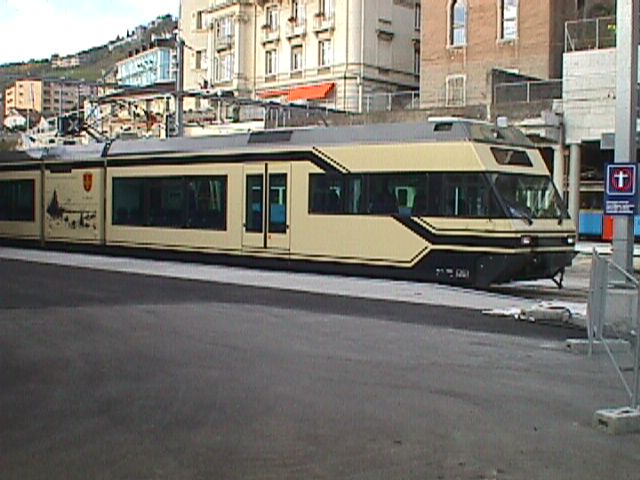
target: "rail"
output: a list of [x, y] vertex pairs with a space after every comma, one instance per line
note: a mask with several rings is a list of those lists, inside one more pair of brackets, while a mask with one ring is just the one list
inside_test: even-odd
[[546, 80], [519, 82], [501, 83], [496, 85], [494, 89], [493, 104], [520, 103], [529, 103], [537, 101], [557, 99], [562, 98], [562, 79], [555, 79], [553, 80]]
[[[639, 400], [640, 382], [640, 323], [638, 315], [640, 304], [640, 284], [638, 280], [608, 258], [594, 250], [592, 257], [592, 263], [587, 315], [587, 330], [590, 356], [597, 341], [602, 345], [613, 365], [618, 376], [622, 383], [629, 398], [631, 408], [637, 408], [640, 404]], [[616, 356], [612, 348], [613, 341], [621, 341], [631, 343], [632, 367], [625, 367], [623, 364], [625, 357]], [[607, 302], [614, 292], [623, 293], [615, 302]], [[623, 281], [612, 281], [611, 271], [615, 272], [615, 276]], [[625, 373], [632, 371], [632, 378], [630, 382]], [[624, 306], [633, 307], [635, 302], [635, 308], [630, 308], [625, 312]], [[623, 355], [629, 353], [623, 351]]]
[[612, 16], [572, 21], [565, 22], [565, 52], [571, 52], [597, 49], [612, 48], [616, 46], [616, 18]]

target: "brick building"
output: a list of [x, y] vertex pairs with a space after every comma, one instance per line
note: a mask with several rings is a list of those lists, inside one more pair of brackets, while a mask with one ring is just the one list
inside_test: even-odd
[[422, 0], [421, 106], [426, 108], [435, 107], [466, 107], [479, 105], [487, 107], [492, 104], [496, 82], [560, 79], [562, 75], [562, 58], [564, 47], [564, 27], [566, 21], [597, 15], [613, 8], [614, 0]]

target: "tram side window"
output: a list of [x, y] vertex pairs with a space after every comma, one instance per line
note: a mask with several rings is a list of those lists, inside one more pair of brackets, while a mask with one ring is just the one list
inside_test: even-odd
[[345, 188], [345, 193], [344, 212], [347, 214], [362, 214], [367, 213], [367, 175], [350, 175], [345, 178], [346, 187]]
[[146, 225], [144, 218], [144, 188], [145, 180], [140, 178], [118, 178], [113, 180], [113, 225], [130, 225], [141, 226]]
[[0, 182], [0, 221], [35, 221], [35, 186], [33, 180], [11, 180]]
[[397, 214], [404, 216], [424, 214], [427, 207], [427, 174], [423, 172], [417, 173], [379, 174], [370, 174], [369, 212], [373, 214]]
[[427, 212], [427, 216], [440, 216], [472, 218], [505, 217], [504, 213], [500, 207], [492, 190], [484, 175], [476, 173], [435, 173], [429, 175], [429, 190], [430, 194]]
[[186, 224], [187, 228], [198, 228], [220, 230], [226, 230], [226, 218], [227, 184], [226, 177], [219, 176], [215, 177], [187, 177], [187, 191], [188, 207]]
[[171, 177], [167, 178], [154, 178], [148, 180], [149, 204], [149, 209], [148, 224], [151, 226], [180, 228], [184, 226], [185, 222], [183, 217], [183, 213], [185, 209], [185, 200], [183, 179], [179, 177]]
[[314, 213], [335, 214], [343, 212], [343, 177], [330, 175], [318, 174], [312, 174], [310, 177], [310, 209], [310, 213]]
[[310, 174], [309, 213], [334, 214], [358, 214], [391, 215], [397, 214], [407, 216], [425, 214], [427, 206], [427, 174], [424, 172], [413, 173], [373, 174], [336, 175]]
[[221, 230], [226, 230], [226, 211], [227, 205], [226, 176], [203, 176], [181, 177], [116, 178], [113, 182], [113, 225], [122, 225]]

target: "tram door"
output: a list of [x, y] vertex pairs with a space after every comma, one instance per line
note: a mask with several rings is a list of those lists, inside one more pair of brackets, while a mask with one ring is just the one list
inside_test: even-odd
[[290, 165], [281, 163], [267, 163], [258, 165], [245, 165], [244, 170], [244, 201], [243, 236], [242, 241], [244, 249], [265, 249], [289, 251], [290, 247], [290, 210]]

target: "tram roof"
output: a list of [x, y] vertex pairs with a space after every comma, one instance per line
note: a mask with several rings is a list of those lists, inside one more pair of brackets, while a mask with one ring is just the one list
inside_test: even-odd
[[155, 154], [208, 153], [219, 151], [253, 151], [258, 148], [270, 150], [310, 149], [316, 147], [336, 145], [357, 144], [433, 142], [481, 142], [529, 147], [534, 146], [522, 132], [513, 127], [498, 127], [490, 123], [457, 119], [443, 119], [409, 123], [400, 123], [370, 124], [354, 126], [340, 126], [265, 130], [246, 133], [201, 137], [187, 137], [163, 139], [116, 140], [111, 144], [98, 144], [63, 146], [46, 149], [39, 149], [28, 152], [31, 158], [37, 159], [41, 158], [75, 160], [89, 160], [106, 156], [107, 158]]

